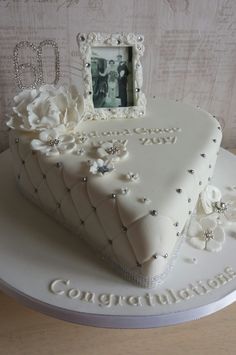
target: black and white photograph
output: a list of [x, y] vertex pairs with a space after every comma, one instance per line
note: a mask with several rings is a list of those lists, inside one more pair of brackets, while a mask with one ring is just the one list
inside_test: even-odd
[[95, 108], [112, 108], [133, 106], [133, 81], [132, 58], [132, 47], [92, 47], [91, 67], [93, 94], [93, 103]]

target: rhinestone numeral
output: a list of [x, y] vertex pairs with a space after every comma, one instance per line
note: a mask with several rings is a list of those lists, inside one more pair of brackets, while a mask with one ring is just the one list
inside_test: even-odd
[[[60, 65], [59, 52], [58, 47], [55, 41], [51, 40], [43, 40], [38, 46], [28, 41], [22, 41], [17, 44], [14, 49], [13, 56], [14, 65], [15, 73], [15, 77], [17, 84], [20, 89], [31, 89], [35, 88], [44, 84], [43, 61], [42, 62], [43, 53], [43, 49], [45, 46], [49, 46], [53, 47], [54, 51], [55, 61], [55, 75], [53, 83], [55, 86], [58, 82], [60, 77]], [[36, 58], [36, 64], [28, 63], [19, 63], [19, 51], [25, 48], [30, 48]], [[23, 81], [24, 73], [27, 69], [31, 71], [33, 78], [33, 82], [30, 86], [25, 85]]]

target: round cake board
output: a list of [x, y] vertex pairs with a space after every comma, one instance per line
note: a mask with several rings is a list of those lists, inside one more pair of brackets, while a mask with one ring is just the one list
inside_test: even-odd
[[[234, 302], [236, 298], [236, 223], [228, 226], [226, 230], [227, 240], [221, 253], [214, 253], [198, 250], [184, 242], [174, 268], [163, 283], [154, 289], [143, 289], [124, 280], [94, 255], [92, 251], [75, 235], [69, 232], [22, 196], [18, 190], [14, 179], [10, 153], [8, 150], [0, 155], [1, 172], [0, 177], [0, 288], [26, 305], [43, 313], [71, 322], [92, 326], [116, 328], [145, 328], [166, 326], [193, 320], [213, 313]], [[212, 183], [220, 188], [224, 194], [236, 194], [231, 187], [236, 184], [236, 158], [230, 153], [221, 149]]]

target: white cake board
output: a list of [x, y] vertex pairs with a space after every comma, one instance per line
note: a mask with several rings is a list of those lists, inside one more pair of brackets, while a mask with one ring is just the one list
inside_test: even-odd
[[[236, 224], [229, 227], [227, 231], [227, 241], [221, 253], [211, 253], [195, 249], [184, 242], [174, 269], [163, 284], [155, 289], [149, 290], [140, 288], [125, 281], [108, 268], [102, 261], [98, 260], [88, 248], [74, 235], [59, 225], [25, 199], [17, 189], [13, 176], [11, 160], [9, 150], [0, 155], [1, 172], [0, 177], [0, 288], [26, 305], [46, 314], [68, 321], [92, 326], [118, 328], [143, 328], [167, 326], [196, 319], [213, 313], [234, 302], [236, 298], [236, 277], [231, 277], [226, 271], [233, 270], [236, 276]], [[236, 185], [236, 157], [222, 149], [217, 164], [213, 183], [222, 189], [224, 194], [229, 193], [228, 187]], [[59, 295], [50, 291], [50, 284], [57, 279], [64, 281], [55, 285], [54, 292], [61, 291], [65, 293]], [[195, 265], [188, 260], [196, 257], [198, 261]], [[190, 286], [195, 287], [195, 291], [186, 291]], [[160, 299], [165, 301], [169, 304], [161, 304]], [[199, 285], [200, 280], [205, 290]], [[68, 294], [69, 289], [77, 289], [72, 291]]]

